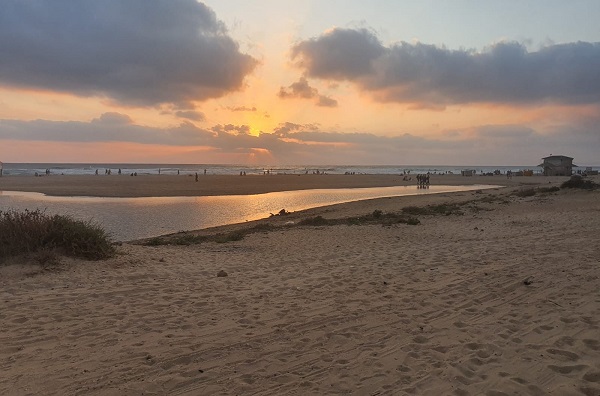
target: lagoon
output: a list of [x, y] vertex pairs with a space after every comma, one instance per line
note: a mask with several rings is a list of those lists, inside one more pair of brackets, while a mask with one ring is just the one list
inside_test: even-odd
[[109, 232], [112, 238], [118, 241], [125, 241], [151, 237], [178, 232], [245, 222], [264, 218], [283, 209], [291, 212], [330, 205], [361, 200], [389, 197], [467, 191], [499, 187], [486, 185], [453, 186], [435, 185], [425, 189], [414, 186], [381, 187], [373, 188], [319, 189], [294, 191], [275, 192], [263, 194], [189, 197], [150, 197], [128, 198], [72, 197], [59, 197], [27, 192], [0, 191], [0, 211], [17, 210], [42, 210], [49, 214], [65, 214], [81, 220], [92, 220]]

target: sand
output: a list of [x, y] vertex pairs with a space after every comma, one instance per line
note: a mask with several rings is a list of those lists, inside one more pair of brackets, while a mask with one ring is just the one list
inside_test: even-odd
[[[522, 187], [419, 197], [387, 198], [334, 206], [263, 220], [278, 225], [317, 215], [333, 218], [383, 211], [400, 211], [403, 206], [460, 202], [464, 215], [419, 216], [420, 225], [294, 226], [250, 234], [241, 241], [180, 246], [147, 246], [123, 243], [116, 258], [93, 263], [63, 257], [58, 270], [42, 270], [23, 257], [0, 269], [0, 395], [93, 395], [315, 395], [328, 394], [389, 395], [600, 395], [600, 269], [599, 262], [600, 191], [567, 191], [523, 197], [512, 194]], [[225, 231], [249, 225], [221, 228]], [[216, 276], [222, 269], [228, 276]]]
[[[414, 174], [411, 181], [405, 181], [402, 175], [289, 175], [253, 175], [243, 176], [221, 175], [199, 175], [199, 181], [195, 183], [195, 177], [184, 175], [143, 175], [135, 177], [124, 175], [97, 176], [91, 175], [56, 175], [36, 177], [32, 176], [5, 176], [0, 178], [0, 191], [16, 191], [39, 192], [56, 196], [136, 197], [193, 196], [204, 196], [246, 194], [255, 194], [271, 192], [310, 189], [338, 188], [377, 187], [416, 185]], [[454, 175], [432, 175], [430, 182], [437, 185], [462, 185], [483, 184], [512, 186], [554, 183], [565, 178], [536, 176], [507, 178], [503, 176], [485, 176], [465, 177]]]

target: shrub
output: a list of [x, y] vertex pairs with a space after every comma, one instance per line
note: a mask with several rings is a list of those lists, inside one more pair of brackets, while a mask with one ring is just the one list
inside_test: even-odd
[[143, 243], [144, 246], [158, 246], [167, 244], [167, 242], [162, 239], [158, 237], [153, 237], [155, 238], [152, 238]]
[[193, 235], [189, 234], [185, 234], [176, 238], [174, 238], [172, 242], [176, 245], [188, 245], [197, 244], [202, 242], [206, 240], [207, 238], [203, 236]]
[[462, 215], [463, 213], [458, 205], [454, 204], [440, 204], [438, 205], [429, 205], [425, 207], [409, 206], [402, 209], [403, 213], [415, 215], [448, 215], [455, 214]]
[[417, 218], [413, 217], [409, 217], [402, 222], [409, 225], [418, 225], [420, 224], [420, 220]]
[[377, 219], [381, 217], [383, 213], [381, 210], [377, 209], [373, 211], [372, 216]]
[[274, 229], [275, 227], [272, 225], [268, 223], [259, 223], [261, 224], [256, 224], [253, 228], [252, 226], [252, 230], [259, 231], [270, 231]]
[[229, 233], [225, 234], [217, 234], [214, 239], [215, 242], [220, 243], [224, 243], [234, 241], [239, 241], [243, 239], [246, 233], [245, 232], [240, 230], [241, 231], [233, 231]]
[[528, 189], [522, 189], [516, 192], [515, 195], [519, 197], [527, 197], [534, 196], [536, 193], [535, 189], [531, 188], [526, 188]]
[[319, 216], [310, 218], [304, 219], [299, 222], [300, 225], [307, 225], [314, 226], [327, 225], [329, 221], [321, 216]]
[[591, 190], [596, 189], [600, 187], [599, 185], [590, 180], [585, 180], [581, 177], [577, 175], [574, 175], [567, 181], [562, 184], [560, 188], [582, 189], [586, 189]]
[[538, 191], [541, 193], [551, 193], [555, 192], [560, 191], [560, 188], [556, 186], [552, 186], [554, 187], [542, 187], [538, 188]]
[[462, 215], [463, 213], [460, 209], [458, 205], [452, 204], [442, 204], [438, 205], [431, 205], [427, 207], [430, 210], [431, 214], [449, 215], [454, 214]]
[[41, 250], [57, 250], [69, 256], [79, 257], [92, 260], [104, 259], [114, 255], [115, 249], [107, 233], [98, 225], [89, 221], [80, 221], [64, 215], [48, 215], [39, 210], [30, 211], [26, 210], [22, 212], [12, 211], [0, 212], [0, 259]]
[[365, 220], [363, 218], [359, 217], [350, 217], [346, 219], [347, 224], [350, 225], [359, 225], [364, 224]]
[[402, 208], [402, 210], [404, 213], [416, 215], [424, 215], [428, 214], [428, 212], [426, 208], [414, 206], [409, 206]]

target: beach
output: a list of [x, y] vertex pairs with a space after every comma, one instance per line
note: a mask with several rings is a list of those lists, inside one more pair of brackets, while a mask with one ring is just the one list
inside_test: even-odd
[[[551, 189], [569, 178], [433, 175], [430, 182], [447, 185], [492, 184], [506, 187], [478, 191], [375, 199], [307, 210], [247, 223], [195, 231], [190, 235], [205, 236], [254, 229], [239, 240], [182, 245], [168, 244], [153, 246], [143, 241], [122, 244], [113, 258], [95, 263], [61, 256], [59, 266], [43, 270], [29, 257], [16, 258], [0, 268], [0, 370], [0, 395], [36, 395], [309, 395], [600, 395], [600, 247], [600, 191]], [[188, 176], [53, 176], [45, 177], [1, 177], [0, 190], [41, 192], [54, 195], [133, 196], [167, 196], [245, 194], [299, 189], [388, 186], [414, 182], [395, 175], [330, 175], [200, 176], [198, 183]], [[350, 221], [327, 225], [300, 225], [305, 219], [347, 219], [379, 213], [401, 213], [408, 207], [420, 224]], [[442, 206], [446, 209], [419, 214], [418, 208]]]
[[[374, 174], [370, 175], [310, 174], [284, 174], [239, 176], [229, 175], [199, 175], [197, 183], [194, 175], [142, 175], [138, 176], [120, 175], [53, 175], [47, 176], [5, 176], [0, 179], [0, 191], [14, 191], [37, 192], [55, 196], [131, 197], [205, 196], [258, 194], [271, 192], [316, 189], [359, 188], [417, 185], [415, 174], [404, 175]], [[539, 176], [507, 178], [503, 175], [466, 177], [455, 175], [431, 174], [430, 183], [434, 185], [463, 185], [484, 184], [510, 186], [521, 186], [559, 183], [565, 177], [549, 177]]]

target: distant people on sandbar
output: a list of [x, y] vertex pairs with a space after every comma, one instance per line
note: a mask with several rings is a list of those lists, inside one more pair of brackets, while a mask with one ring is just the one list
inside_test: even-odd
[[419, 174], [416, 176], [418, 187], [419, 188], [429, 188], [430, 180], [430, 174], [428, 173], [426, 174]]
[[118, 170], [118, 175], [121, 175], [122, 173], [122, 171], [120, 167]]
[[195, 176], [195, 181], [198, 182], [198, 174], [196, 171]]
[[204, 175], [208, 174], [207, 173], [207, 171], [205, 168], [204, 170]]
[[98, 175], [99, 173], [97, 168], [95, 171], [95, 175]]

